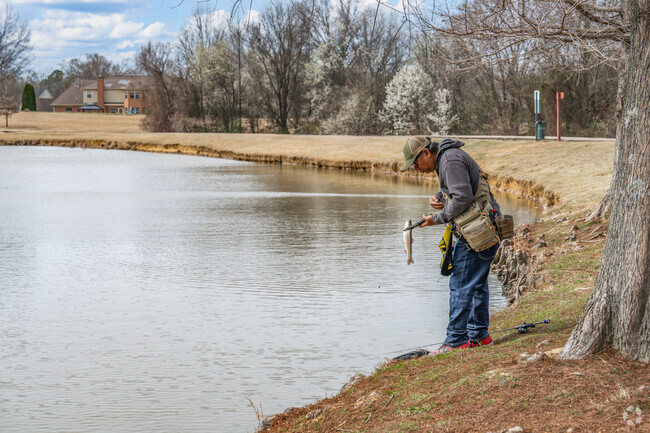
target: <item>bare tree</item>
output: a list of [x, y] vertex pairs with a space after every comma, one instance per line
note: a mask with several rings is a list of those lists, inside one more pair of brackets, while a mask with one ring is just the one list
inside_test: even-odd
[[[300, 118], [293, 130], [308, 133], [348, 133], [371, 134], [381, 132], [382, 124], [376, 115], [385, 99], [385, 86], [408, 59], [420, 62], [437, 84], [450, 90], [450, 101], [457, 110], [459, 121], [454, 128], [455, 132], [497, 134], [532, 134], [532, 90], [541, 90], [546, 107], [554, 106], [556, 90], [565, 90], [564, 131], [569, 134], [602, 135], [613, 136], [615, 129], [615, 106], [610, 95], [615, 92], [622, 46], [619, 38], [608, 39], [601, 29], [580, 17], [575, 8], [558, 11], [555, 5], [567, 6], [565, 0], [493, 2], [486, 0], [461, 3], [461, 9], [447, 9], [442, 2], [419, 2], [416, 7], [406, 2], [398, 3], [405, 8], [393, 11], [370, 5], [359, 0], [280, 0], [278, 6], [291, 11], [310, 24], [308, 45], [309, 59], [295, 66], [300, 70], [296, 97], [290, 104], [288, 120]], [[281, 105], [272, 85], [277, 79], [268, 79], [277, 72], [265, 67], [255, 46], [258, 41], [247, 19], [252, 5], [236, 0], [230, 13], [217, 10], [218, 2], [204, 1], [177, 42], [179, 74], [184, 76], [188, 109], [179, 106], [190, 118], [187, 123], [198, 129], [209, 129], [204, 90], [208, 84], [201, 70], [191, 66], [197, 46], [210, 47], [220, 40], [225, 41], [237, 58], [235, 100], [238, 122], [245, 117], [253, 127], [257, 118], [268, 117], [277, 125]], [[547, 21], [553, 25], [564, 20], [564, 27], [587, 32], [588, 41], [578, 38], [578, 32], [562, 34], [556, 30], [540, 37], [519, 35], [515, 30], [526, 27], [547, 29]], [[555, 127], [551, 122], [546, 130], [551, 134]], [[425, 10], [426, 5], [436, 5], [436, 10]], [[490, 37], [490, 29], [498, 30]]]
[[26, 23], [21, 20], [19, 15], [14, 11], [9, 4], [5, 4], [4, 7], [0, 12], [0, 80], [15, 77], [22, 73], [24, 68], [29, 64], [30, 60], [29, 53], [31, 49], [30, 40], [30, 31]]
[[237, 102], [237, 63], [235, 55], [224, 41], [219, 41], [208, 47], [198, 46], [195, 56], [192, 60], [192, 68], [201, 79], [199, 83], [203, 116], [205, 120], [206, 115], [214, 121], [214, 127], [215, 131], [232, 132], [236, 129]]
[[301, 115], [301, 104], [305, 97], [301, 93], [305, 66], [310, 56], [310, 33], [313, 23], [307, 18], [308, 12], [303, 9], [305, 5], [301, 3], [295, 3], [285, 6], [280, 2], [262, 12], [259, 24], [252, 25], [251, 32], [250, 45], [252, 52], [251, 66], [260, 68], [266, 84], [261, 88], [264, 106], [282, 133], [289, 133], [289, 119], [292, 114], [297, 118]]
[[119, 75], [123, 72], [120, 66], [110, 61], [104, 56], [98, 53], [86, 54], [85, 59], [74, 58], [69, 60], [63, 64], [64, 81], [65, 81], [63, 88], [67, 87], [77, 79], [95, 79], [99, 77], [106, 77]]
[[315, 24], [316, 49], [308, 66], [308, 94], [310, 102], [310, 115], [315, 123], [322, 122], [320, 132], [342, 134], [375, 134], [381, 131], [382, 126], [378, 115], [386, 97], [386, 87], [406, 61], [408, 50], [408, 40], [402, 24], [394, 13], [383, 10], [376, 11], [356, 0], [342, 0], [330, 5], [326, 2], [313, 9], [312, 19]]
[[9, 117], [18, 112], [19, 106], [21, 99], [21, 92], [22, 84], [19, 80], [6, 78], [8, 79], [0, 80], [0, 115], [5, 117], [5, 127], [9, 128], [9, 122], [8, 124]]
[[187, 67], [188, 76], [192, 90], [198, 97], [198, 106], [203, 129], [207, 130], [206, 108], [204, 91], [208, 83], [206, 73], [203, 68], [204, 62], [197, 62], [197, 58], [217, 43], [221, 42], [226, 36], [227, 23], [225, 19], [220, 19], [221, 16], [214, 5], [201, 4], [196, 6], [190, 19], [189, 24], [180, 34], [177, 45], [180, 59]]
[[18, 111], [22, 93], [22, 85], [19, 81], [18, 77], [23, 74], [30, 61], [30, 32], [26, 23], [21, 20], [19, 15], [6, 3], [0, 12], [0, 115], [5, 116], [5, 124], [8, 128], [8, 121], [10, 116]]
[[354, 44], [355, 55], [352, 67], [356, 73], [349, 75], [348, 81], [367, 84], [375, 111], [379, 111], [385, 99], [385, 90], [388, 83], [404, 64], [408, 54], [408, 39], [404, 30], [406, 21], [399, 22], [394, 15], [382, 15], [376, 16], [371, 10], [365, 10], [360, 17], [359, 23], [360, 27], [358, 40]]
[[[619, 98], [620, 109], [617, 126], [614, 176], [610, 188], [613, 199], [608, 233], [601, 266], [594, 290], [588, 302], [583, 316], [574, 330], [561, 355], [565, 358], [578, 358], [613, 345], [623, 356], [636, 360], [646, 362], [650, 361], [650, 211], [650, 118], [650, 85], [647, 74], [650, 69], [650, 3], [646, 0], [624, 0], [620, 8], [606, 8], [604, 12], [620, 15], [621, 21], [616, 20], [616, 29], [626, 35], [620, 39], [626, 44], [626, 73], [621, 74]], [[576, 5], [585, 16], [595, 20], [599, 19], [601, 10], [591, 5]]]
[[63, 88], [64, 80], [64, 76], [63, 72], [59, 69], [55, 69], [45, 78], [41, 78], [38, 82], [38, 87], [41, 88], [45, 87], [55, 97], [59, 96], [65, 89]]
[[[438, 9], [428, 12], [440, 14], [440, 18], [433, 23], [425, 24], [422, 12], [415, 20], [408, 7], [405, 12], [420, 35], [416, 54], [421, 61], [435, 64], [435, 68], [445, 72], [434, 79], [447, 81], [459, 110], [463, 129], [485, 133], [532, 134], [532, 90], [541, 90], [548, 107], [554, 106], [556, 90], [568, 91], [565, 103], [564, 118], [567, 132], [594, 134], [602, 131], [614, 135], [614, 105], [606, 102], [616, 90], [616, 69], [622, 48], [619, 42], [606, 40], [582, 41], [574, 35], [575, 43], [566, 42], [566, 38], [555, 39], [550, 33], [539, 36], [538, 32], [563, 20], [562, 15], [556, 9], [558, 0], [539, 2], [522, 1], [492, 2], [476, 1], [462, 3], [459, 9], [443, 9], [444, 3], [437, 3]], [[591, 28], [573, 16], [565, 23], [585, 29]], [[529, 29], [523, 30], [527, 21], [533, 23]], [[584, 110], [577, 104], [588, 103]], [[613, 82], [607, 73], [614, 73]], [[605, 78], [596, 81], [593, 77]]]
[[172, 117], [175, 112], [175, 104], [173, 78], [173, 69], [174, 65], [169, 44], [163, 43], [154, 43], [150, 42], [142, 46], [136, 57], [136, 63], [141, 70], [153, 78], [153, 87], [147, 94], [149, 107], [145, 126], [149, 129], [155, 131], [169, 131], [173, 130], [173, 126]]
[[240, 132], [242, 129], [242, 124], [243, 110], [242, 106], [243, 102], [244, 94], [242, 86], [244, 73], [244, 60], [246, 49], [246, 41], [245, 32], [248, 26], [248, 22], [240, 23], [235, 23], [232, 19], [229, 25], [229, 32], [228, 41], [236, 60], [236, 80], [235, 103], [237, 107], [236, 117], [237, 119], [237, 123], [236, 127]]
[[650, 4], [648, 0], [601, 1], [559, 0], [544, 2], [530, 2], [523, 0], [509, 0], [497, 2], [476, 0], [464, 2], [458, 11], [439, 10], [440, 21], [431, 21], [431, 11], [407, 3], [404, 12], [413, 25], [425, 32], [441, 34], [450, 37], [501, 41], [488, 54], [492, 58], [511, 44], [521, 43], [526, 38], [528, 56], [543, 55], [545, 50], [552, 50], [565, 44], [577, 44], [604, 62], [619, 66], [620, 73], [617, 100], [617, 132], [613, 179], [609, 189], [612, 199], [612, 211], [602, 264], [594, 289], [579, 323], [574, 330], [562, 354], [563, 358], [578, 358], [610, 346], [629, 359], [650, 362], [650, 211], [650, 131], [648, 115], [650, 111], [650, 84], [646, 75], [650, 67]]

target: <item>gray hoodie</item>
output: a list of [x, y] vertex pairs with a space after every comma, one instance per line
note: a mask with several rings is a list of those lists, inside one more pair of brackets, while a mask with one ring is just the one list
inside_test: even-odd
[[[442, 200], [443, 192], [451, 198], [445, 205], [442, 211], [434, 216], [434, 223], [444, 225], [467, 210], [478, 188], [480, 167], [467, 153], [460, 149], [465, 143], [447, 138], [440, 143], [436, 161], [436, 169], [439, 179], [441, 191], [435, 194], [441, 202]], [[500, 211], [499, 207], [490, 191], [493, 209]]]

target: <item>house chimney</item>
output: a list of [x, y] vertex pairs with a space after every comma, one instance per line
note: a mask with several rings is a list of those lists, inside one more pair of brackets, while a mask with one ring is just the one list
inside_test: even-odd
[[101, 75], [97, 80], [97, 106], [99, 106], [104, 112], [104, 79]]

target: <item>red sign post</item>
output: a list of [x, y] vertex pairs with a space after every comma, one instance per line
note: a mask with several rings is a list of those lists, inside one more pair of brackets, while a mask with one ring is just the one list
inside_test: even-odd
[[557, 141], [561, 141], [561, 115], [560, 117], [561, 109], [561, 99], [564, 99], [564, 92], [558, 92], [560, 93], [556, 93], [556, 101], [557, 103], [556, 108], [557, 128], [556, 126], [557, 136]]

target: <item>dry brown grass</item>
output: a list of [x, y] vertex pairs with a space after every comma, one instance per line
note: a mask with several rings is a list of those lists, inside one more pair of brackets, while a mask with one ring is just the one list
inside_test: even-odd
[[135, 133], [142, 132], [141, 125], [144, 115], [128, 115], [108, 114], [86, 113], [65, 113], [43, 112], [21, 112], [12, 116], [9, 120], [9, 128], [0, 128], [0, 131], [5, 130], [58, 131], [66, 131], [107, 132], [116, 132]]
[[[101, 141], [117, 143], [117, 147], [162, 152], [185, 152], [194, 148], [204, 148], [219, 152], [231, 152], [242, 159], [261, 160], [254, 156], [277, 157], [277, 162], [292, 157], [290, 162], [329, 166], [356, 167], [349, 164], [336, 164], [356, 162], [359, 168], [395, 171], [403, 162], [402, 149], [406, 137], [386, 136], [328, 136], [260, 134], [217, 134], [149, 133], [141, 131], [140, 126], [143, 116], [35, 112], [18, 114], [10, 120], [10, 130], [0, 136], [6, 142], [32, 140], [58, 140], [84, 142]], [[611, 176], [614, 142], [569, 142], [517, 140], [464, 139], [466, 143], [465, 150], [473, 156], [486, 172], [503, 180], [510, 177], [520, 182], [527, 181], [536, 187], [558, 194], [568, 211], [578, 211], [595, 206], [606, 191]], [[506, 184], [502, 188], [517, 193], [517, 188]], [[148, 146], [133, 146], [134, 142]]]

